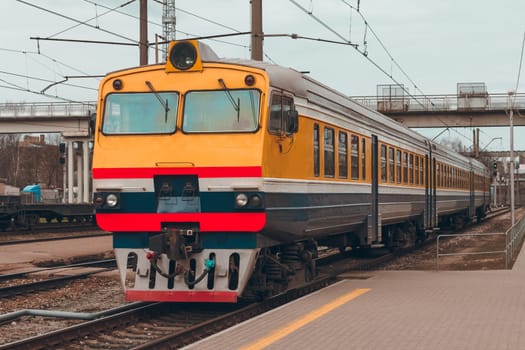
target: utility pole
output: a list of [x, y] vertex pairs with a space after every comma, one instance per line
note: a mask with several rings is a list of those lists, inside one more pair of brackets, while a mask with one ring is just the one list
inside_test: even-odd
[[140, 58], [140, 65], [142, 66], [148, 64], [148, 37], [147, 16], [148, 18], [147, 11], [147, 0], [140, 0], [140, 38], [139, 42]]
[[263, 61], [263, 38], [264, 38], [262, 26], [262, 0], [251, 0], [252, 8], [251, 6], [252, 22], [252, 27], [251, 56], [252, 60]]
[[514, 92], [509, 92], [509, 112], [510, 146], [510, 165], [509, 169], [510, 173], [510, 195], [511, 217], [511, 226], [514, 226], [515, 222], [515, 207], [514, 184], [514, 144], [513, 121], [513, 96]]

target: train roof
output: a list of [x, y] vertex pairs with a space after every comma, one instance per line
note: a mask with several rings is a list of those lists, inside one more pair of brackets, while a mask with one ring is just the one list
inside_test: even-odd
[[349, 116], [372, 130], [379, 130], [399, 140], [400, 133], [411, 138], [411, 142], [417, 142], [420, 147], [428, 148], [428, 144], [432, 144], [437, 153], [445, 157], [453, 152], [456, 160], [472, 164], [477, 167], [485, 167], [482, 163], [474, 159], [462, 155], [446, 147], [435, 143], [417, 132], [410, 129], [404, 125], [381, 113], [357, 102], [349, 96], [338, 91], [295, 69], [265, 62], [246, 59], [230, 58], [221, 58], [206, 44], [198, 41], [199, 50], [201, 61], [206, 63], [233, 64], [262, 70], [266, 72], [270, 78], [270, 86], [290, 92], [295, 96], [305, 99], [310, 103], [330, 109], [343, 115]]
[[[244, 59], [216, 58], [207, 62], [212, 62], [243, 65], [248, 67], [252, 67], [264, 70], [270, 78], [270, 85], [291, 92], [296, 96], [304, 98], [312, 103], [321, 105], [326, 107], [327, 102], [331, 104], [340, 112], [354, 116], [363, 116], [370, 119], [376, 123], [380, 123], [383, 128], [387, 128], [398, 132], [403, 128], [403, 132], [424, 145], [432, 144], [435, 151], [442, 157], [470, 164], [479, 170], [486, 168], [484, 164], [477, 160], [460, 154], [453, 150], [445, 146], [433, 142], [424, 136], [387, 116], [360, 104], [348, 96], [336, 90], [325, 85], [309, 76], [294, 69], [264, 62]], [[450, 157], [452, 153], [454, 156]]]

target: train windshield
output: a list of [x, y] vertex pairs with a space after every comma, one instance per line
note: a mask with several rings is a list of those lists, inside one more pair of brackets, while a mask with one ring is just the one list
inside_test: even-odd
[[117, 93], [108, 95], [106, 99], [102, 132], [107, 135], [124, 134], [167, 134], [175, 132], [176, 121], [178, 106], [178, 98], [179, 94], [174, 92], [150, 92], [146, 93]]
[[197, 91], [189, 92], [185, 95], [184, 104], [184, 112], [182, 130], [188, 133], [222, 133], [255, 132], [258, 128], [260, 97], [260, 91], [253, 89], [234, 90], [224, 89], [226, 90], [204, 91]]

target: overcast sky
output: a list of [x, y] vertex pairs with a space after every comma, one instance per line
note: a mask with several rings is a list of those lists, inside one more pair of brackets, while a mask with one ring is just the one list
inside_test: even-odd
[[[263, 0], [263, 29], [266, 34], [297, 34], [304, 37], [342, 42], [349, 41], [358, 47], [303, 39], [294, 40], [288, 37], [267, 37], [264, 41], [264, 60], [309, 72], [312, 77], [351, 96], [376, 95], [377, 85], [402, 83], [411, 94], [455, 94], [458, 83], [484, 82], [489, 93], [506, 93], [516, 88], [525, 24], [525, 0], [443, 0], [439, 1], [419, 0], [359, 0], [360, 13], [356, 12], [358, 0]], [[38, 93], [54, 82], [63, 81], [65, 76], [103, 75], [110, 71], [138, 65], [140, 51], [134, 46], [92, 44], [36, 40], [29, 37], [83, 40], [95, 40], [119, 43], [137, 43], [139, 35], [139, 0], [1, 0], [0, 8], [0, 102], [62, 101], [44, 96]], [[176, 0], [177, 38], [250, 31], [250, 0]], [[46, 90], [46, 94], [73, 101], [95, 101], [99, 79], [95, 78], [71, 78], [65, 83], [54, 85]], [[240, 36], [206, 41], [222, 57], [250, 58], [250, 36]], [[155, 42], [155, 34], [162, 34], [162, 4], [149, 0], [149, 42]], [[489, 150], [508, 149], [508, 130], [482, 129], [481, 148], [494, 138], [501, 135], [505, 140], [491, 142]], [[472, 137], [472, 129], [459, 129], [443, 133], [441, 137], [458, 138], [468, 146]], [[525, 136], [521, 127], [515, 130], [516, 148], [525, 149]], [[156, 53], [151, 48], [149, 62], [154, 63]], [[517, 91], [525, 92], [522, 76]], [[426, 132], [431, 137], [438, 134], [437, 130]], [[370, 26], [365, 32], [364, 17]]]

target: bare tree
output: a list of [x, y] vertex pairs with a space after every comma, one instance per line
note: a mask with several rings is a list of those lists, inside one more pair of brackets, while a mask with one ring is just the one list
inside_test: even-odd
[[460, 153], [465, 151], [465, 148], [463, 144], [459, 138], [443, 138], [438, 142], [442, 145], [452, 150]]

